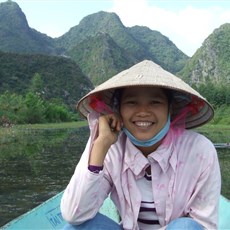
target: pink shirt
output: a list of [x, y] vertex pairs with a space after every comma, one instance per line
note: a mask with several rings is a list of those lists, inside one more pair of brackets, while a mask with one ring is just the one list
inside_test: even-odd
[[184, 216], [190, 216], [202, 225], [207, 229], [217, 229], [218, 217], [218, 210], [221, 182], [219, 165], [216, 150], [212, 143], [205, 137], [192, 131], [183, 130], [183, 133], [178, 135], [178, 130], [170, 129], [161, 146], [146, 158], [142, 154], [129, 140], [123, 132], [120, 133], [118, 140], [109, 150], [104, 163], [104, 169], [99, 174], [93, 173], [88, 170], [88, 161], [90, 152], [96, 133], [98, 121], [96, 114], [90, 114], [89, 119], [91, 134], [84, 152], [68, 185], [63, 195], [61, 202], [61, 211], [64, 219], [70, 223], [75, 224], [80, 224], [96, 215], [107, 196], [111, 193], [111, 198], [116, 206], [122, 219], [121, 223], [124, 229], [129, 230], [138, 229], [137, 221], [141, 200], [141, 195], [136, 182], [138, 178], [143, 177], [146, 167], [151, 163], [153, 196], [159, 221], [162, 229], [173, 219]]

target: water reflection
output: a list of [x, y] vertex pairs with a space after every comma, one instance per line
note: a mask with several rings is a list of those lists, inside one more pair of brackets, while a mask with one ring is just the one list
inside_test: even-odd
[[89, 133], [88, 127], [84, 127], [79, 129], [42, 130], [25, 130], [20, 136], [16, 136], [12, 139], [5, 142], [1, 140], [0, 151], [0, 207], [0, 226], [1, 226], [18, 216], [26, 212], [64, 189], [66, 186], [84, 149]]
[[[89, 133], [88, 127], [75, 129], [45, 130], [23, 130], [21, 135], [12, 135], [6, 138], [4, 136], [0, 141], [0, 226], [1, 226], [43, 202], [64, 189], [69, 181], [84, 149]], [[230, 149], [219, 149], [218, 154], [220, 162], [222, 177], [222, 194], [230, 200]], [[230, 129], [224, 130], [216, 130], [202, 130], [202, 133], [215, 143], [220, 142], [229, 142], [230, 138]]]

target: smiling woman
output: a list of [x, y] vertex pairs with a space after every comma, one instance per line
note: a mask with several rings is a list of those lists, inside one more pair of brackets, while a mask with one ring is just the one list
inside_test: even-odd
[[[218, 222], [218, 205], [220, 193], [220, 173], [216, 150], [212, 143], [204, 136], [188, 129], [200, 126], [213, 118], [213, 108], [202, 96], [183, 81], [151, 61], [145, 60], [116, 75], [97, 87], [80, 100], [77, 107], [81, 114], [88, 118], [91, 134], [81, 159], [63, 195], [61, 202], [61, 210], [64, 219], [71, 224], [66, 226], [66, 229], [101, 229], [101, 223], [105, 221], [107, 229], [166, 229], [182, 229], [186, 226], [197, 229], [216, 229]], [[119, 225], [98, 213], [103, 202], [109, 194], [118, 210], [121, 220]]]
[[163, 90], [159, 88], [153, 89], [151, 87], [147, 87], [139, 88], [134, 87], [130, 88], [124, 90], [121, 97], [120, 110], [120, 114], [122, 118], [123, 124], [134, 136], [141, 140], [147, 140], [151, 137], [156, 135], [163, 127], [168, 119], [169, 111], [168, 101], [166, 96]]
[[119, 112], [121, 116], [124, 128], [123, 130], [129, 138], [133, 144], [139, 147], [144, 155], [148, 154], [156, 150], [156, 148], [160, 145], [161, 141], [168, 131], [169, 130], [170, 122], [169, 105], [167, 96], [163, 89], [159, 88], [154, 89], [150, 87], [144, 87], [140, 88], [136, 87], [124, 89], [122, 92]]

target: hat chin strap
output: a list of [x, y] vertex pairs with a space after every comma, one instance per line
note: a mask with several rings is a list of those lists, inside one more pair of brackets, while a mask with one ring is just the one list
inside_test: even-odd
[[170, 113], [168, 116], [168, 119], [164, 127], [154, 136], [151, 139], [147, 140], [139, 140], [132, 135], [126, 128], [123, 128], [123, 130], [132, 143], [136, 146], [144, 147], [148, 147], [152, 146], [162, 140], [168, 132], [170, 127]]

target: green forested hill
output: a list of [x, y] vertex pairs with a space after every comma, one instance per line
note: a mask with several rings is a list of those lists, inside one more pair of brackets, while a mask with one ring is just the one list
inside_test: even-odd
[[155, 31], [143, 26], [125, 27], [116, 13], [110, 13], [101, 11], [87, 16], [82, 19], [79, 24], [71, 28], [68, 32], [56, 39], [51, 38], [29, 27], [25, 14], [21, 10], [18, 4], [10, 0], [0, 3], [0, 96], [7, 90], [23, 95], [27, 93], [33, 83], [33, 79], [36, 74], [40, 76], [43, 86], [42, 91], [43, 95], [43, 99], [57, 98], [63, 100], [67, 105], [72, 105], [91, 88], [110, 78], [115, 74], [123, 70], [144, 59], [148, 59], [157, 63], [167, 70], [182, 78], [195, 88], [215, 106], [230, 105], [230, 67], [229, 63], [230, 55], [230, 24], [225, 24], [218, 28], [206, 38], [202, 45], [191, 58], [187, 56], [180, 50], [175, 45], [171, 40], [159, 32]]
[[[79, 64], [85, 74], [89, 76], [92, 81], [95, 85], [100, 83], [109, 78], [114, 74], [129, 67], [134, 64], [145, 59], [153, 60], [155, 62], [161, 65], [166, 69], [174, 73], [182, 69], [188, 57], [181, 51], [166, 37], [159, 32], [150, 30], [149, 28], [136, 26], [131, 28], [126, 28], [115, 13], [109, 13], [101, 11], [83, 18], [79, 25], [72, 28], [65, 34], [59, 38], [56, 39], [56, 44], [59, 50], [63, 50], [68, 55]], [[99, 42], [99, 36], [101, 39]]]
[[31, 53], [44, 54], [56, 54], [56, 52], [53, 39], [44, 34], [41, 33], [29, 27], [26, 17], [20, 8], [18, 4], [12, 1], [8, 1], [0, 4], [0, 51], [18, 53], [28, 53], [33, 54]]
[[85, 41], [80, 42], [80, 43], [71, 49], [68, 53], [69, 56], [78, 63], [81, 68], [87, 75], [95, 85], [97, 85], [104, 81], [108, 79], [108, 76], [112, 76], [121, 71], [127, 68], [127, 66], [131, 66], [133, 62], [129, 58], [129, 57], [121, 47], [120, 48], [109, 35], [105, 33], [98, 33], [96, 36], [90, 37]]
[[209, 83], [211, 82], [215, 84], [219, 83], [226, 84], [230, 84], [230, 62], [229, 64], [230, 56], [230, 24], [227, 23], [214, 30], [214, 32], [208, 36], [205, 40], [202, 45], [193, 56], [186, 64], [183, 69], [179, 73], [179, 75], [191, 84], [196, 83], [196, 84], [205, 83]]
[[[106, 33], [116, 42], [118, 46], [124, 49], [128, 54], [132, 54], [135, 56], [139, 56], [140, 58], [144, 56], [145, 51], [137, 41], [127, 32], [127, 28], [123, 25], [119, 17], [114, 13], [109, 13], [101, 11], [100, 12], [92, 14], [83, 18], [78, 25], [72, 28], [66, 33], [62, 36], [56, 39], [57, 46], [65, 49], [70, 50], [80, 42], [86, 41], [90, 37], [97, 36], [98, 33]], [[138, 54], [135, 52], [138, 51]]]
[[167, 70], [168, 70], [173, 73], [175, 73], [182, 69], [189, 58], [181, 51], [177, 48], [173, 42], [169, 40], [170, 39], [160, 33], [160, 32], [152, 30], [147, 27], [141, 26], [133, 26], [135, 27], [128, 28], [129, 33], [143, 46], [146, 51], [146, 57], [152, 60], [160, 65]]
[[43, 85], [41, 90], [44, 97], [48, 99], [53, 98], [59, 98], [69, 105], [76, 104], [77, 100], [79, 99], [87, 92], [93, 87], [90, 81], [82, 72], [75, 62], [71, 60], [66, 58], [43, 55], [27, 55], [7, 53], [0, 52], [0, 94], [5, 92], [6, 90], [17, 93], [22, 95], [26, 94], [31, 86], [32, 80], [35, 74], [40, 74]]
[[[194, 87], [216, 107], [224, 105], [229, 106], [230, 104], [230, 66], [229, 62], [230, 58], [230, 24], [227, 23], [214, 30], [214, 32], [207, 37], [200, 48], [196, 52], [187, 62], [185, 66], [178, 74], [178, 75]], [[223, 117], [224, 115], [223, 111], [222, 113]]]
[[[75, 61], [80, 67], [85, 75], [89, 77], [95, 85], [100, 83], [122, 70], [127, 68], [136, 63], [145, 59], [149, 59], [161, 65], [166, 69], [174, 73], [181, 70], [188, 57], [182, 52], [166, 37], [160, 33], [152, 30], [140, 27], [128, 28], [123, 25], [119, 17], [114, 13], [110, 13], [101, 11], [87, 16], [82, 19], [79, 24], [73, 27], [61, 37], [53, 39], [29, 27], [25, 16], [18, 4], [10, 0], [0, 4], [0, 51], [16, 53], [58, 55], [67, 56]], [[139, 33], [144, 33], [145, 39], [140, 37]]]

